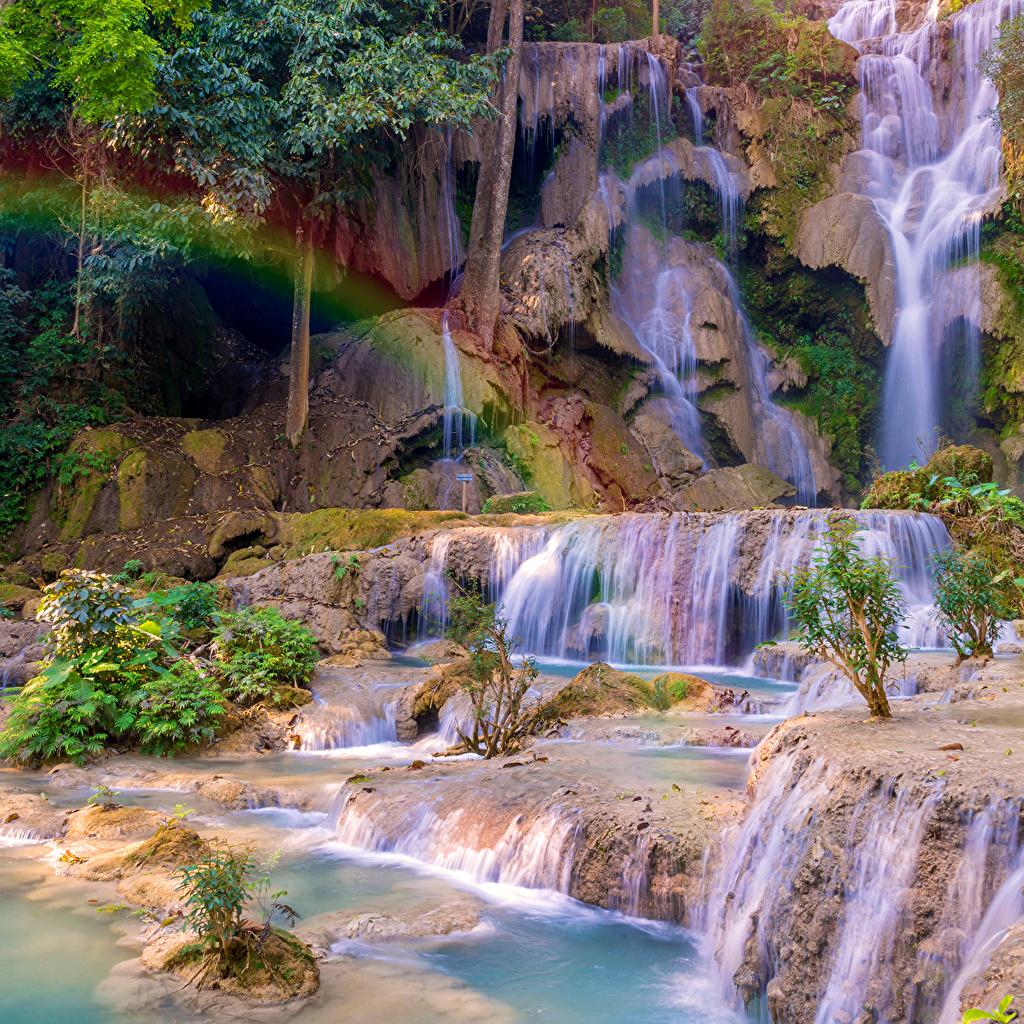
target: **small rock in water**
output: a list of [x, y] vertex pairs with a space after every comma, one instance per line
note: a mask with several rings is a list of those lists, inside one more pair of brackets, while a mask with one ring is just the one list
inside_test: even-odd
[[941, 751], [952, 751], [954, 750], [963, 751], [964, 747], [962, 743], [957, 742], [953, 742], [942, 745], [938, 748]]
[[419, 760], [415, 760], [408, 765], [408, 770], [420, 770], [426, 767], [426, 762]]
[[524, 766], [524, 762], [516, 761], [509, 761], [500, 766], [502, 767], [500, 768], [519, 767]]

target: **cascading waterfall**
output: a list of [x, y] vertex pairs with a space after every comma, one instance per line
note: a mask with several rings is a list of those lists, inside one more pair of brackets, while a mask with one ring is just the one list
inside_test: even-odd
[[[671, 266], [668, 259], [667, 182], [675, 179], [675, 166], [664, 153], [662, 115], [669, 110], [671, 92], [664, 67], [658, 57], [648, 51], [644, 66], [650, 111], [658, 148], [651, 159], [660, 165], [652, 186], [657, 189], [662, 240], [653, 289], [640, 252], [651, 247], [651, 234], [640, 224], [638, 189], [632, 180], [627, 185], [628, 205], [623, 262], [628, 269], [612, 289], [613, 306], [632, 331], [639, 344], [650, 354], [672, 411], [672, 427], [686, 447], [708, 465], [709, 458], [697, 406], [697, 353], [691, 321], [694, 299], [688, 268]], [[743, 311], [740, 295], [732, 275], [724, 264], [714, 261], [729, 290], [729, 296], [741, 319], [747, 358], [747, 387], [758, 445], [755, 460], [796, 486], [798, 502], [815, 505], [819, 488], [805, 443], [791, 415], [772, 401], [766, 378], [767, 360]], [[699, 155], [707, 164], [715, 181], [729, 257], [735, 257], [736, 235], [742, 211], [741, 193], [720, 152], [704, 144], [699, 107], [691, 90], [686, 95], [693, 113]], [[631, 63], [620, 51], [618, 68], [620, 92], [631, 84]], [[603, 76], [599, 65], [599, 87]]]
[[718, 201], [723, 235], [726, 241], [726, 248], [731, 263], [736, 260], [738, 226], [742, 219], [743, 211], [743, 199], [721, 153], [715, 147], [706, 144], [703, 133], [703, 116], [695, 86], [685, 90], [685, 97], [693, 124], [695, 143], [702, 157], [708, 161], [715, 183], [715, 191]]
[[397, 741], [397, 705], [394, 701], [384, 703], [380, 709], [364, 716], [358, 709], [348, 706], [328, 706], [318, 699], [313, 709], [305, 715], [296, 728], [301, 750], [320, 751], [366, 746]]
[[[757, 784], [754, 801], [743, 822], [724, 834], [722, 863], [708, 881], [703, 915], [698, 924], [705, 936], [707, 956], [715, 962], [725, 999], [745, 1004], [766, 1024], [771, 1019], [764, 995], [785, 962], [780, 954], [804, 889], [799, 881], [809, 869], [815, 873], [814, 889], [821, 894], [822, 914], [816, 921], [818, 940], [826, 956], [813, 1024], [859, 1019], [866, 1009], [879, 1024], [889, 1024], [897, 1015], [908, 1024], [956, 1024], [960, 1020], [959, 999], [966, 983], [982, 969], [1009, 928], [1024, 921], [1024, 854], [1020, 839], [1021, 800], [994, 795], [966, 822], [940, 919], [928, 927], [934, 941], [923, 944], [916, 971], [901, 977], [893, 968], [910, 927], [922, 845], [944, 801], [945, 779], [934, 778], [916, 786], [903, 779], [883, 779], [846, 813], [841, 797], [832, 807], [829, 800], [844, 786], [842, 768], [820, 759], [804, 764], [799, 746], [772, 757]], [[845, 838], [836, 841], [840, 856], [823, 852], [821, 844], [835, 813], [845, 814]]]
[[442, 338], [445, 366], [445, 398], [443, 416], [443, 458], [447, 460], [459, 457], [467, 445], [472, 446], [475, 442], [476, 417], [464, 405], [461, 368], [458, 351], [452, 337], [447, 310], [442, 315]]
[[[951, 46], [944, 46], [937, 4], [928, 5], [923, 24], [909, 32], [898, 32], [896, 4], [874, 0], [847, 0], [828, 24], [833, 34], [863, 51], [859, 64], [864, 163], [860, 188], [871, 199], [890, 236], [896, 273], [896, 307], [884, 384], [881, 457], [886, 468], [902, 467], [920, 454], [921, 443], [930, 451], [938, 428], [947, 426], [941, 413], [950, 403], [942, 385], [943, 340], [949, 325], [959, 325], [963, 333], [963, 365], [956, 376], [969, 379], [977, 367], [980, 279], [977, 271], [981, 217], [1000, 196], [1000, 132], [987, 114], [997, 103], [996, 90], [979, 69], [979, 60], [996, 37], [1000, 23], [1024, 10], [1024, 0], [978, 0], [950, 18]], [[932, 87], [940, 72], [953, 82], [945, 100]], [[947, 287], [949, 268], [962, 263], [956, 287]]]
[[[426, 802], [396, 809], [383, 802], [367, 806], [347, 787], [341, 789], [328, 816], [341, 843], [368, 852], [400, 854], [451, 871], [459, 872], [480, 883], [496, 883], [568, 893], [577, 820], [572, 810], [555, 808], [528, 820], [514, 812], [505, 821], [486, 821], [486, 829], [467, 807], [442, 812]], [[494, 810], [485, 807], [483, 814], [492, 815]]]
[[[447, 572], [464, 573], [463, 550], [478, 564], [481, 541], [492, 551], [483, 582], [491, 599], [497, 601], [523, 651], [548, 657], [601, 659], [619, 664], [741, 664], [758, 643], [786, 633], [787, 625], [783, 601], [785, 574], [809, 559], [824, 530], [827, 515], [813, 511], [759, 511], [722, 516], [694, 513], [659, 515], [629, 514], [587, 517], [561, 526], [499, 529], [473, 528], [438, 535], [433, 542], [423, 605], [436, 610], [444, 607]], [[865, 550], [892, 558], [909, 612], [905, 640], [913, 646], [939, 646], [932, 606], [931, 556], [951, 543], [942, 522], [928, 515], [871, 511], [855, 513]], [[440, 631], [435, 610], [430, 616], [430, 628]]]

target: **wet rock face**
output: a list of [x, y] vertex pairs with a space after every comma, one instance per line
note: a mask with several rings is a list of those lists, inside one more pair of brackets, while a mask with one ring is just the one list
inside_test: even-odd
[[[906, 1024], [959, 1020], [959, 998], [974, 945], [984, 936], [986, 909], [1005, 896], [1019, 867], [1022, 791], [1006, 750], [1020, 741], [1020, 699], [999, 691], [992, 696], [1003, 709], [986, 708], [985, 698], [958, 712], [936, 706], [924, 713], [919, 699], [897, 708], [895, 721], [879, 727], [855, 710], [792, 720], [777, 728], [755, 753], [751, 782], [753, 801], [744, 824], [725, 837], [723, 863], [707, 907], [726, 990], [739, 1000], [764, 995], [778, 1024], [879, 1019]], [[985, 709], [994, 731], [973, 729], [967, 720]]]

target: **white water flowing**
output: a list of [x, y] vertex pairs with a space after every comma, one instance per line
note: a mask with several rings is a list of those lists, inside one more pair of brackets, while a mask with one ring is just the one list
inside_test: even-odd
[[[977, 270], [981, 217], [1000, 197], [1000, 133], [987, 114], [997, 103], [996, 92], [977, 64], [996, 37], [1000, 23], [1024, 10], [1024, 0], [978, 0], [950, 18], [951, 45], [943, 45], [938, 3], [930, 3], [920, 27], [899, 33], [893, 0], [847, 0], [828, 24], [833, 35], [858, 47], [863, 53], [859, 64], [864, 165], [859, 186], [871, 199], [890, 237], [896, 274], [896, 306], [884, 386], [881, 455], [885, 468], [897, 468], [932, 450], [949, 400], [941, 381], [942, 349], [947, 326], [959, 321], [965, 330], [965, 376], [976, 372], [980, 310], [980, 279]], [[960, 262], [967, 264], [953, 288], [949, 287], [948, 269]], [[936, 83], [947, 76], [952, 84], [945, 99]]]
[[494, 883], [568, 893], [571, 879], [573, 841], [577, 826], [576, 816], [567, 808], [563, 814], [557, 809], [527, 821], [513, 811], [506, 822], [489, 822], [486, 831], [468, 809], [458, 808], [441, 813], [428, 803], [405, 804], [396, 814], [395, 809], [377, 802], [365, 810], [347, 786], [341, 790], [329, 815], [340, 843], [365, 851], [398, 854], [465, 876], [477, 883]]
[[463, 395], [461, 367], [458, 351], [451, 334], [448, 314], [445, 310], [442, 315], [442, 340], [445, 369], [445, 397], [443, 415], [443, 458], [447, 460], [459, 457], [467, 445], [471, 446], [475, 439], [476, 416], [466, 408]]
[[308, 751], [321, 751], [366, 746], [397, 741], [397, 704], [393, 702], [384, 703], [377, 713], [362, 714], [359, 709], [349, 706], [327, 706], [318, 700], [312, 711], [306, 713], [295, 730], [300, 739], [300, 749]]
[[[484, 582], [524, 652], [551, 657], [600, 659], [617, 664], [741, 664], [759, 642], [786, 634], [787, 623], [783, 602], [786, 574], [810, 558], [828, 522], [823, 512], [739, 513], [723, 516], [697, 514], [592, 516], [549, 528], [469, 529], [439, 535], [432, 545], [425, 595], [430, 630], [441, 632], [447, 571], [463, 572], [463, 553], [478, 559], [481, 542], [493, 552]], [[904, 640], [913, 646], [938, 646], [932, 606], [931, 556], [951, 543], [944, 527], [935, 517], [909, 513], [857, 512], [864, 550], [892, 558], [910, 614]]]
[[695, 87], [685, 89], [685, 97], [693, 124], [695, 143], [702, 157], [707, 160], [716, 184], [715, 191], [719, 204], [719, 210], [726, 249], [730, 262], [734, 262], [736, 258], [738, 226], [743, 216], [743, 198], [723, 157], [717, 148], [706, 143], [703, 133], [703, 117]]

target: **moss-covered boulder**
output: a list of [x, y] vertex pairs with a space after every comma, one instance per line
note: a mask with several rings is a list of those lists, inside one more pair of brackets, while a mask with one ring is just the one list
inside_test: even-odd
[[993, 477], [993, 461], [990, 455], [981, 449], [970, 445], [948, 445], [938, 449], [922, 467], [883, 473], [872, 483], [866, 492], [862, 507], [884, 509], [919, 509], [942, 496], [947, 478], [954, 478], [964, 484], [989, 483]]
[[685, 673], [669, 672], [655, 677], [651, 682], [656, 702], [662, 707], [676, 711], [709, 712], [718, 710], [721, 705], [721, 696], [712, 684], [702, 678]]
[[546, 512], [550, 510], [550, 506], [544, 497], [535, 491], [525, 491], [512, 494], [495, 495], [487, 499], [481, 513], [485, 515], [518, 514], [525, 515]]
[[588, 666], [538, 709], [537, 720], [541, 726], [580, 717], [593, 717], [634, 714], [657, 709], [657, 703], [654, 688], [650, 682], [638, 676], [617, 670], [606, 664], [600, 662]]
[[79, 540], [84, 534], [101, 492], [119, 459], [130, 446], [129, 440], [115, 429], [87, 429], [73, 441], [63, 460], [62, 468], [52, 495], [50, 509], [51, 518], [58, 528], [61, 541]]

